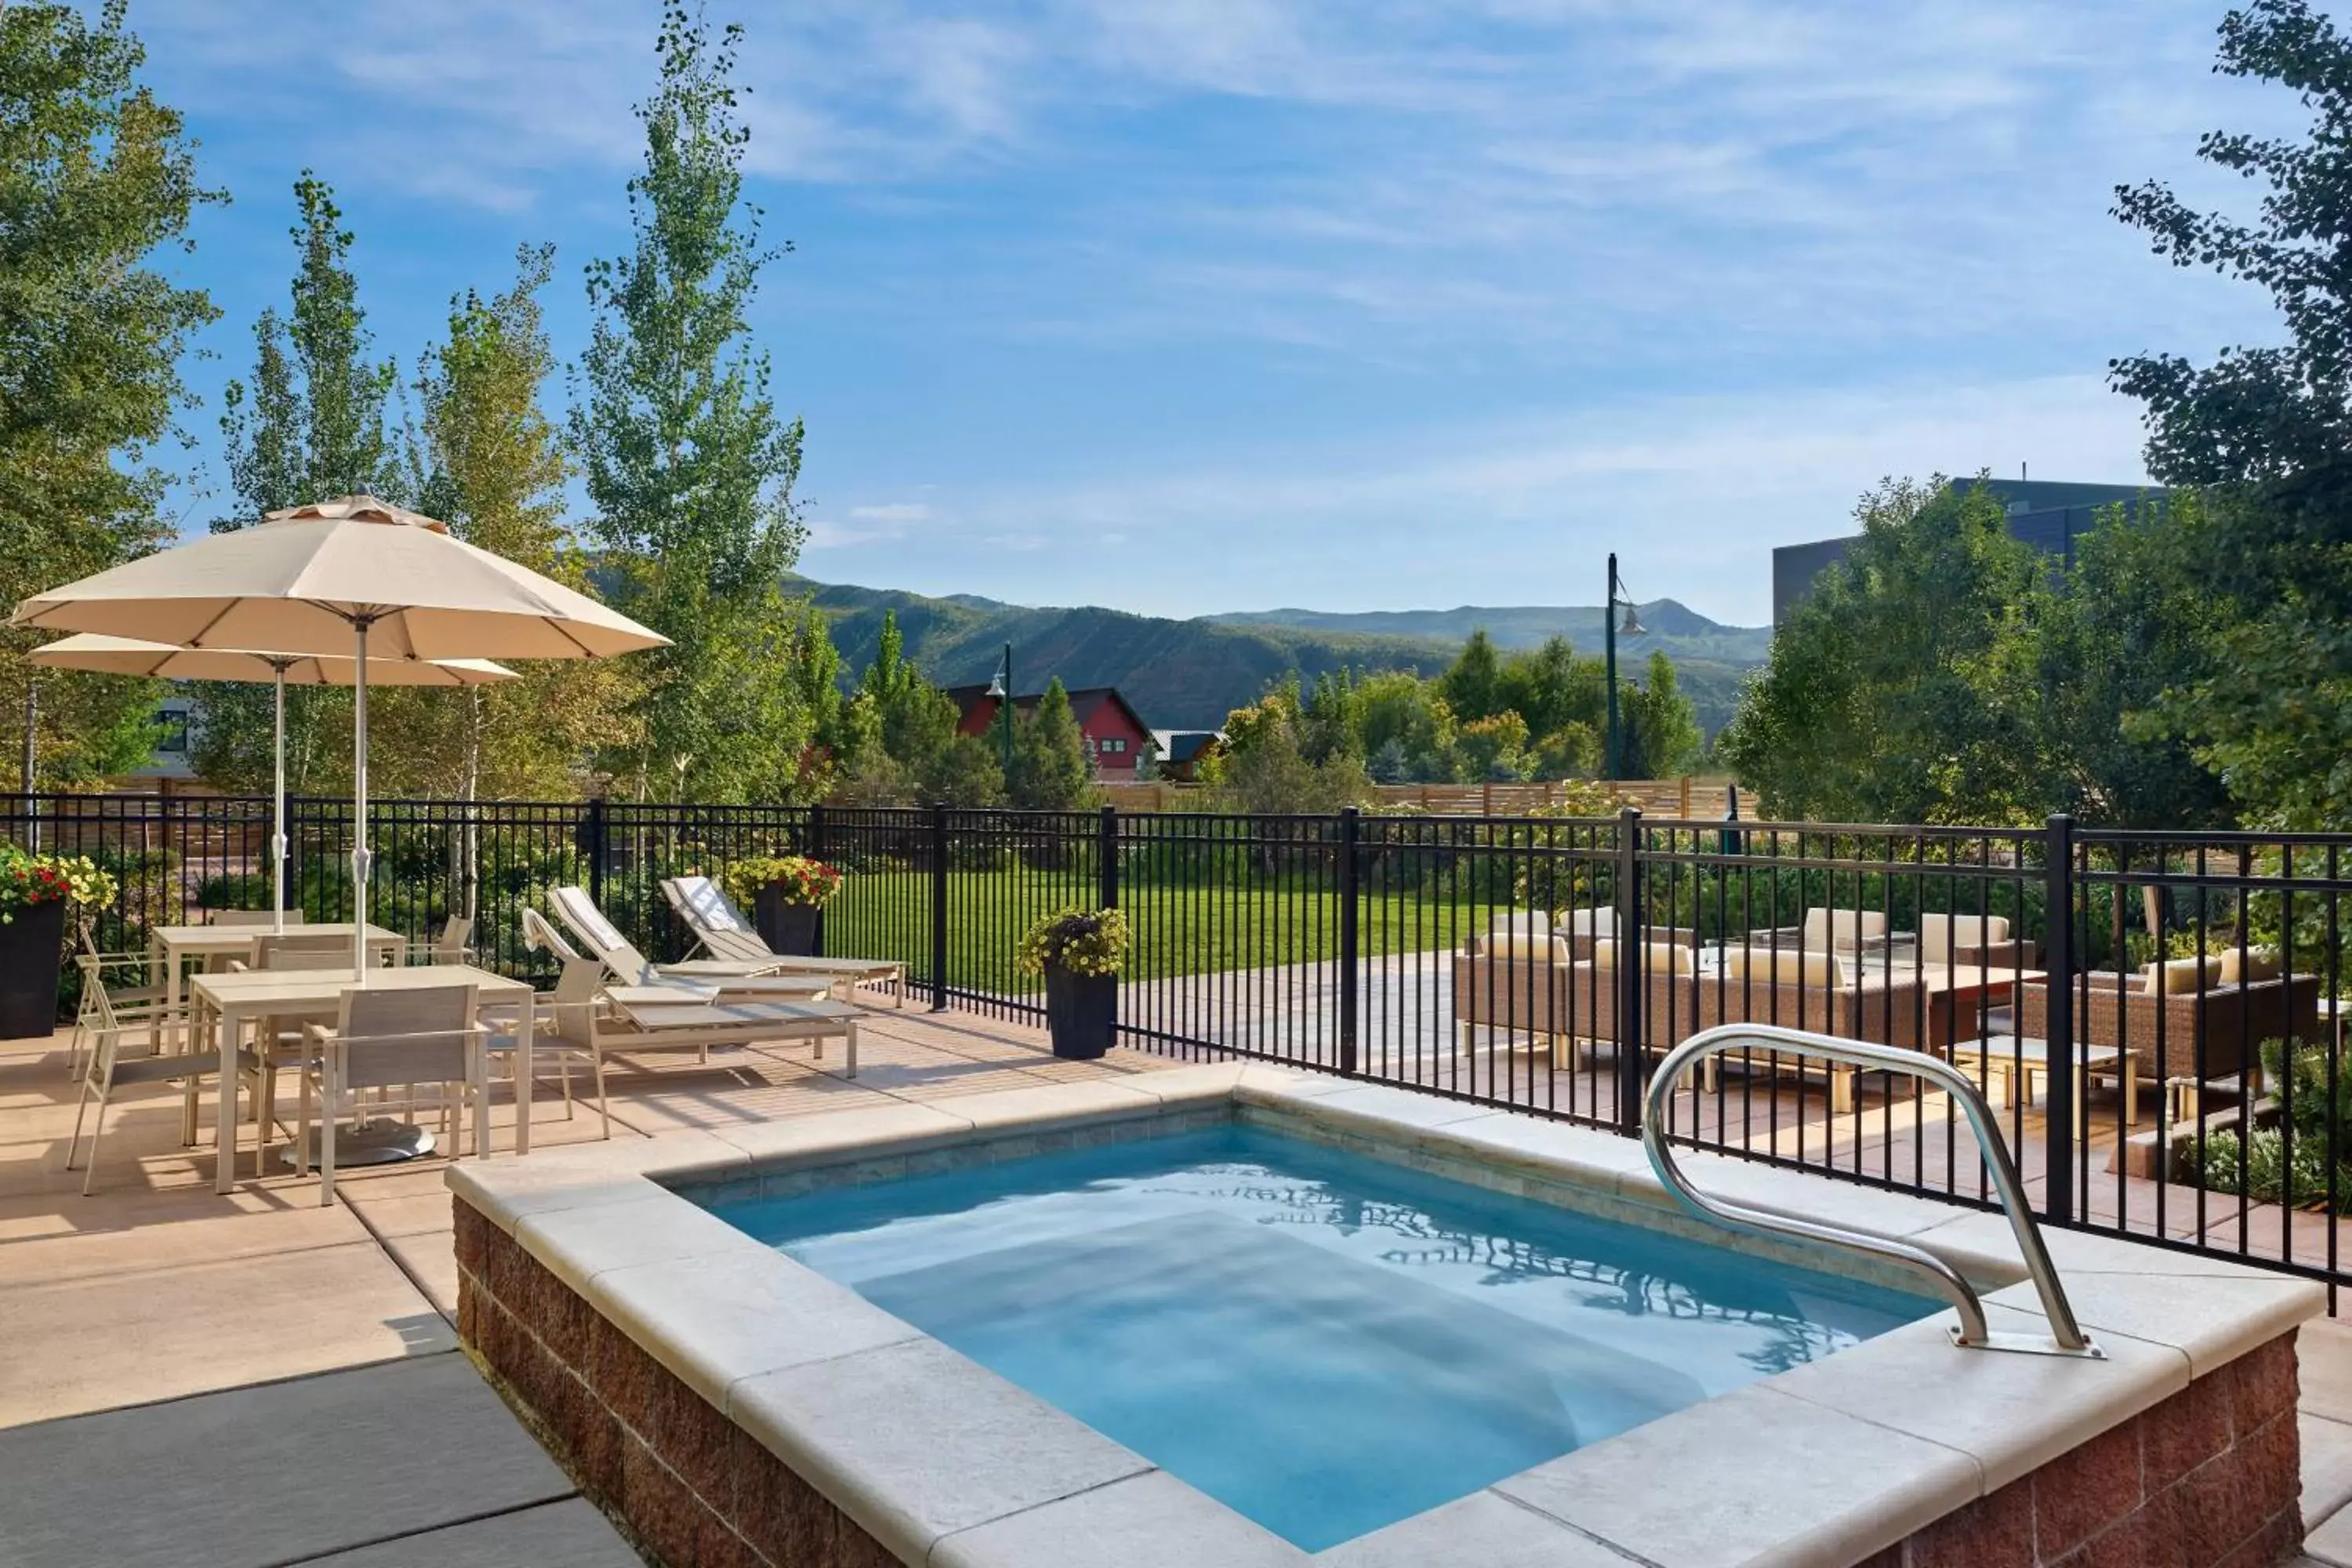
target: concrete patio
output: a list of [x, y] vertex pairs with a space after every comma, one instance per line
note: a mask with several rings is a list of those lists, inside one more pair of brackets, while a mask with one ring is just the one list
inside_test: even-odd
[[[324, 1563], [356, 1568], [418, 1561], [469, 1565], [631, 1563], [636, 1556], [513, 1419], [456, 1348], [452, 1213], [440, 1160], [345, 1173], [335, 1208], [320, 1208], [315, 1179], [245, 1171], [234, 1194], [214, 1195], [211, 1150], [181, 1147], [177, 1092], [151, 1089], [118, 1101], [92, 1197], [62, 1167], [75, 1108], [59, 1040], [0, 1044], [0, 1461], [16, 1479], [0, 1503], [0, 1564]], [[1049, 1081], [1131, 1077], [1180, 1064], [1125, 1050], [1093, 1064], [1054, 1060], [1039, 1031], [971, 1014], [869, 1013], [855, 1082], [800, 1046], [716, 1054], [708, 1067], [657, 1054], [612, 1074], [614, 1143], [690, 1129], [718, 1139], [778, 1119], [895, 1100], [938, 1101]], [[2307, 1329], [2303, 1344], [2304, 1500], [2312, 1561], [2351, 1568], [2352, 1411], [2352, 1326], [2330, 1321]], [[535, 1145], [593, 1141], [599, 1123], [584, 1101], [568, 1121], [551, 1079], [535, 1107]], [[499, 1096], [495, 1147], [512, 1150], [512, 1108]]]

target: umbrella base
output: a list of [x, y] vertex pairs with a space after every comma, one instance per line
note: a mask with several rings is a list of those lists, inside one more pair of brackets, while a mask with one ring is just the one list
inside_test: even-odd
[[[434, 1135], [424, 1128], [386, 1119], [374, 1119], [356, 1130], [340, 1129], [336, 1140], [336, 1161], [338, 1169], [399, 1163], [432, 1154], [437, 1147]], [[313, 1172], [320, 1163], [322, 1140], [320, 1131], [314, 1128], [309, 1139], [308, 1159]], [[281, 1150], [279, 1159], [289, 1169], [298, 1167], [298, 1146], [290, 1142]]]

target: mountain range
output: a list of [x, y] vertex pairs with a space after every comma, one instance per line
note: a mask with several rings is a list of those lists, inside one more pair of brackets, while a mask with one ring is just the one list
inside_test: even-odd
[[[935, 684], [952, 685], [988, 680], [1007, 642], [1013, 646], [1015, 689], [1030, 692], [1057, 676], [1070, 688], [1115, 685], [1154, 728], [1213, 729], [1294, 669], [1308, 682], [1326, 671], [1408, 669], [1427, 676], [1444, 669], [1473, 630], [1483, 627], [1502, 648], [1533, 647], [1552, 635], [1565, 635], [1580, 652], [1597, 653], [1602, 645], [1602, 610], [1597, 606], [1465, 606], [1449, 610], [1341, 613], [1291, 609], [1228, 613], [1180, 620], [1140, 616], [1108, 608], [1023, 606], [968, 595], [940, 596], [796, 579], [786, 587], [809, 594], [826, 615], [846, 670], [853, 678], [875, 658], [884, 612], [895, 612], [908, 655]], [[1729, 720], [1747, 672], [1763, 663], [1770, 629], [1724, 626], [1667, 598], [1637, 606], [1640, 635], [1620, 637], [1620, 660], [1634, 675], [1655, 648], [1669, 654], [1708, 734]]]

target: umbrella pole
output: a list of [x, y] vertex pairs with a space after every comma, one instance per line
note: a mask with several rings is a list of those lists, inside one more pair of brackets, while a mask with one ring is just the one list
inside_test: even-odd
[[368, 750], [367, 670], [369, 619], [355, 617], [354, 719], [354, 842], [352, 853], [352, 905], [354, 963], [359, 984], [364, 985], [368, 980], [367, 897], [371, 857], [367, 814], [368, 791], [367, 773]]
[[285, 712], [286, 667], [283, 662], [275, 662], [274, 783], [270, 845], [273, 893], [273, 932], [284, 931], [285, 889], [284, 885], [288, 843], [285, 828]]

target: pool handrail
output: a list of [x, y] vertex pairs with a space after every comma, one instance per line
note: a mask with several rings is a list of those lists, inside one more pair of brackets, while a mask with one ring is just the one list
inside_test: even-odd
[[[1736, 1023], [1704, 1030], [1677, 1044], [1661, 1061], [1649, 1087], [1641, 1137], [1654, 1173], [1679, 1204], [1697, 1216], [1733, 1230], [1770, 1237], [1790, 1237], [1890, 1263], [1926, 1277], [1955, 1307], [1962, 1321], [1950, 1334], [1956, 1346], [2104, 1359], [2104, 1353], [2082, 1332], [2021, 1191], [2013, 1161], [1977, 1087], [1950, 1064], [1926, 1053], [1869, 1042], [1839, 1038], [1784, 1026]], [[1927, 1080], [1948, 1091], [1966, 1113], [2052, 1331], [2049, 1337], [1992, 1331], [1976, 1289], [1949, 1261], [1921, 1245], [1778, 1209], [1706, 1196], [1694, 1187], [1676, 1163], [1669, 1142], [1671, 1100], [1683, 1075], [1701, 1059], [1738, 1048], [1759, 1049], [1867, 1069], [1900, 1073]]]

